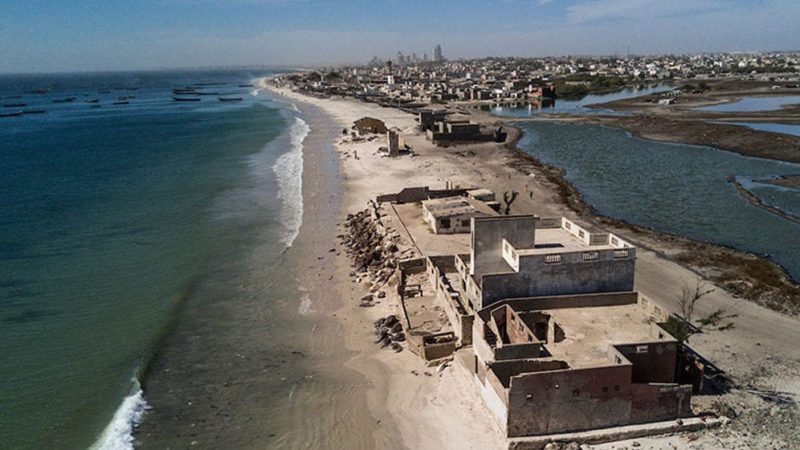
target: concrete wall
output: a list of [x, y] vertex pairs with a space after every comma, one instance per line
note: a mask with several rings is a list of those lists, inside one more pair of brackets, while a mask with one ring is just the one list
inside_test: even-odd
[[434, 286], [437, 298], [442, 304], [449, 321], [452, 326], [461, 345], [470, 345], [472, 342], [472, 329], [474, 316], [466, 310], [462, 302], [467, 300], [459, 297], [453, 297], [457, 292], [456, 287], [451, 286], [452, 290], [449, 289], [447, 284], [443, 280], [445, 273], [453, 273], [457, 270], [454, 256], [431, 256], [426, 259], [426, 268], [430, 283]]
[[[484, 274], [482, 278], [480, 309], [501, 300], [511, 298], [615, 292], [632, 291], [634, 286], [635, 259], [629, 258], [621, 260], [602, 260], [587, 262], [570, 263], [542, 264], [535, 269], [520, 267], [520, 272]], [[531, 273], [525, 270], [536, 270]]]
[[494, 349], [494, 360], [498, 361], [524, 359], [537, 358], [541, 357], [544, 352], [543, 345], [540, 343], [523, 343], [521, 344], [508, 344]]
[[623, 345], [615, 345], [616, 350], [632, 363], [632, 383], [674, 383], [676, 375], [677, 351], [677, 342], [653, 342], [651, 343], [643, 343]]
[[536, 218], [532, 216], [505, 216], [497, 217], [474, 218], [472, 224], [471, 260], [470, 273], [476, 280], [480, 280], [483, 274], [509, 272], [511, 269], [502, 257], [502, 242], [504, 238], [516, 248], [533, 248], [535, 244], [535, 236]]
[[511, 385], [508, 394], [508, 437], [515, 437], [566, 432], [628, 424], [631, 416], [631, 402], [630, 365], [619, 365], [586, 369], [565, 370], [518, 375], [511, 378]]
[[690, 401], [692, 390], [691, 385], [638, 384], [633, 384], [632, 389], [631, 423], [641, 423], [668, 420], [678, 417], [687, 417], [691, 415]]
[[515, 360], [497, 361], [489, 363], [490, 370], [505, 388], [509, 387], [511, 383], [512, 377], [518, 376], [522, 374], [534, 373], [552, 371], [558, 371], [569, 368], [565, 361], [554, 360], [520, 359], [522, 360]]
[[[517, 310], [526, 311], [566, 308], [573, 308], [597, 306], [611, 306], [631, 304], [637, 303], [638, 293], [633, 291], [621, 292], [571, 295], [532, 297], [524, 298], [510, 299], [502, 301], [501, 304], [508, 305]], [[498, 305], [483, 309], [478, 313], [483, 321], [488, 321], [491, 313]]]

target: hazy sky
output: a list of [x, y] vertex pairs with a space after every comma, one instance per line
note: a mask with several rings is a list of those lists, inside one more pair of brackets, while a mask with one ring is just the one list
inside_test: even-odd
[[40, 72], [232, 65], [299, 65], [364, 62], [373, 56], [392, 57], [399, 51], [432, 54], [434, 45], [441, 43], [446, 57], [505, 56], [535, 56], [573, 54], [678, 53], [713, 51], [777, 50], [800, 49], [800, 0], [354, 0], [0, 0], [0, 72]]

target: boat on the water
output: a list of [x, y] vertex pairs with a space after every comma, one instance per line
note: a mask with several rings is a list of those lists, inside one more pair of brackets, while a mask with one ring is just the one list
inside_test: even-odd
[[205, 96], [216, 96], [220, 95], [220, 92], [197, 92], [196, 95]]
[[100, 100], [98, 99], [89, 99], [84, 101], [87, 103], [93, 104], [95, 103], [99, 103]]
[[174, 88], [173, 90], [173, 94], [180, 95], [193, 95], [197, 93], [196, 89], [192, 88]]
[[57, 99], [52, 100], [53, 103], [69, 103], [73, 102], [78, 98], [74, 97], [67, 97], [69, 98]]
[[7, 103], [2, 105], [5, 108], [19, 108], [27, 106], [27, 103]]
[[15, 117], [21, 116], [24, 113], [21, 111], [13, 111], [15, 112], [4, 113], [0, 113], [0, 118]]
[[117, 101], [112, 103], [112, 105], [128, 105], [130, 102], [126, 100], [122, 101]]
[[218, 100], [222, 102], [238, 102], [243, 100], [243, 98], [241, 97], [218, 97]]
[[29, 91], [26, 91], [26, 93], [33, 94], [45, 94], [49, 93], [52, 89], [53, 88], [36, 88], [38, 89], [33, 89]]
[[197, 102], [201, 101], [201, 99], [197, 97], [172, 97], [174, 101], [179, 102]]
[[26, 115], [33, 114], [42, 114], [46, 113], [46, 110], [44, 109], [27, 109], [22, 111], [22, 113]]
[[255, 87], [251, 84], [239, 84], [238, 87], [243, 88], [248, 88]]

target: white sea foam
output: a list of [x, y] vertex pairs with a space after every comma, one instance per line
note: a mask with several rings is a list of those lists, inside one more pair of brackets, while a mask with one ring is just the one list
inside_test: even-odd
[[314, 312], [313, 304], [310, 297], [308, 293], [304, 293], [301, 299], [300, 304], [298, 308], [298, 312], [302, 315], [306, 316]]
[[91, 450], [133, 450], [133, 429], [140, 424], [146, 411], [149, 407], [145, 401], [144, 394], [139, 385], [138, 381], [134, 380], [135, 385], [133, 389], [133, 393], [124, 399], [122, 403], [115, 413], [109, 424], [92, 447]]
[[280, 241], [287, 247], [291, 246], [298, 234], [302, 223], [303, 206], [302, 187], [303, 159], [303, 143], [310, 130], [308, 123], [296, 116], [295, 120], [290, 129], [290, 149], [278, 158], [273, 167], [279, 186], [278, 198], [282, 201], [281, 216], [282, 222], [286, 230]]

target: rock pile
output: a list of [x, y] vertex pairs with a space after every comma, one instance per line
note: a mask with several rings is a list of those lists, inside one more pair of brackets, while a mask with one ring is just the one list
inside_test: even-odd
[[380, 345], [382, 349], [389, 347], [397, 352], [403, 351], [400, 342], [405, 341], [405, 336], [402, 324], [396, 315], [390, 315], [388, 316], [377, 320], [373, 323], [375, 328], [374, 333], [377, 337], [375, 343]]
[[374, 293], [391, 278], [397, 266], [399, 255], [398, 243], [400, 238], [396, 233], [386, 233], [379, 220], [374, 220], [368, 208], [355, 214], [348, 214], [344, 224], [347, 233], [338, 235], [351, 261], [354, 271], [349, 274], [359, 282], [365, 279], [371, 284], [370, 292]]

